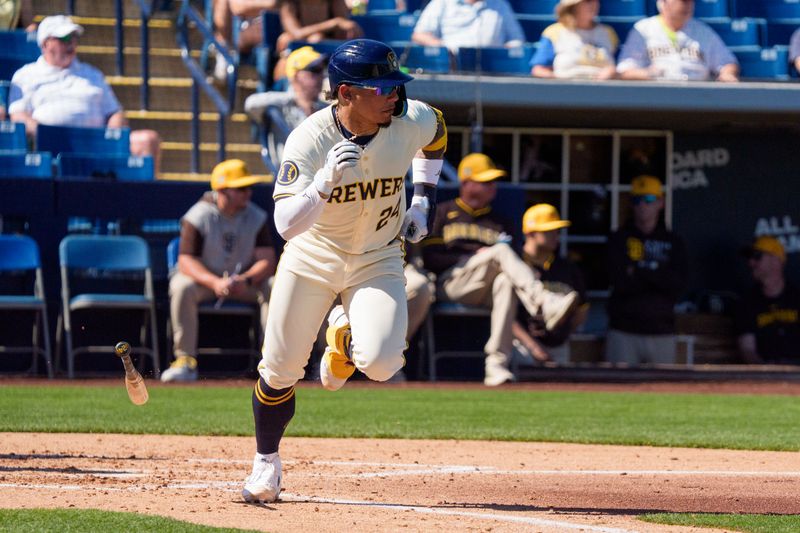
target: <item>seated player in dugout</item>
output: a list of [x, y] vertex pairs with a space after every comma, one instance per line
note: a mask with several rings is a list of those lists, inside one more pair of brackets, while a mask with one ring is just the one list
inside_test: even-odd
[[[405, 84], [414, 79], [401, 71], [394, 51], [382, 42], [359, 38], [340, 45], [331, 56], [328, 69], [333, 105], [311, 115], [289, 135], [273, 193], [275, 226], [286, 242], [273, 286], [259, 372], [252, 398], [257, 443], [252, 472], [245, 482], [242, 495], [247, 502], [274, 502], [281, 492], [282, 464], [278, 451], [281, 438], [295, 411], [295, 384], [303, 377], [317, 333], [328, 313], [327, 346], [320, 365], [320, 379], [325, 389], [335, 391], [342, 387], [357, 368], [374, 381], [388, 381], [405, 363], [407, 316], [404, 269], [404, 241], [418, 242], [427, 235], [446, 143], [446, 127], [441, 112], [423, 102], [407, 98]], [[414, 194], [407, 209], [404, 177], [411, 166]], [[343, 302], [327, 313], [337, 297]]]
[[484, 385], [495, 386], [517, 379], [509, 369], [513, 348], [512, 326], [517, 314], [518, 303], [522, 304], [530, 315], [540, 315], [546, 330], [555, 330], [570, 316], [578, 302], [578, 294], [573, 291], [564, 294], [548, 291], [530, 268], [522, 260], [511, 244], [512, 227], [509, 221], [491, 208], [497, 191], [497, 180], [506, 175], [487, 155], [472, 152], [459, 163], [458, 172], [460, 184], [459, 196], [454, 200], [441, 204], [437, 209], [430, 238], [423, 242], [423, 256], [425, 267], [438, 276], [437, 300], [491, 308], [491, 332], [484, 349], [486, 354]]
[[576, 264], [559, 254], [561, 230], [570, 226], [571, 221], [561, 219], [558, 210], [550, 204], [541, 203], [530, 207], [523, 216], [522, 229], [524, 236], [522, 255], [525, 262], [549, 291], [566, 293], [574, 291], [578, 293], [580, 306], [570, 319], [565, 321], [558, 327], [550, 331], [545, 330], [540, 317], [530, 315], [523, 306], [519, 306], [517, 318], [512, 327], [514, 336], [536, 361], [543, 362], [551, 361], [561, 364], [570, 362], [570, 351], [569, 338], [572, 332], [585, 321], [588, 311], [589, 305], [586, 301], [586, 293], [583, 275]]

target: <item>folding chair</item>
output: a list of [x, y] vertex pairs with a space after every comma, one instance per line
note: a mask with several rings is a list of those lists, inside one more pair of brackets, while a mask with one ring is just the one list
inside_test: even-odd
[[[235, 316], [245, 318], [250, 317], [250, 324], [248, 330], [249, 347], [245, 348], [202, 347], [198, 346], [196, 356], [205, 355], [249, 355], [247, 371], [254, 370], [257, 361], [260, 357], [261, 329], [260, 309], [259, 305], [231, 300], [224, 300], [221, 305], [216, 305], [216, 301], [202, 302], [198, 308], [198, 315], [203, 316]], [[167, 266], [170, 273], [177, 267], [180, 238], [176, 237], [169, 242], [167, 249]], [[166, 334], [168, 345], [172, 351], [173, 332], [170, 317], [168, 317]]]
[[[101, 311], [140, 310], [143, 314], [138, 351], [151, 356], [155, 377], [160, 377], [159, 355], [157, 342], [156, 313], [149, 250], [145, 240], [136, 236], [92, 236], [74, 235], [63, 238], [59, 247], [62, 289], [62, 312], [59, 316], [57, 328], [57, 354], [60, 354], [62, 328], [65, 337], [69, 379], [74, 376], [74, 360], [76, 355], [82, 353], [111, 353], [114, 348], [110, 345], [104, 346], [92, 345], [80, 347], [73, 347], [73, 314], [78, 311], [97, 310]], [[82, 272], [92, 288], [99, 288], [105, 280], [127, 280], [142, 285], [142, 292], [76, 292], [73, 286], [73, 279], [78, 272]], [[150, 346], [146, 346], [148, 328], [150, 333]], [[143, 369], [144, 357], [139, 359], [139, 369]]]
[[114, 155], [128, 155], [130, 151], [130, 128], [126, 127], [120, 128], [95, 128], [85, 127], [51, 126], [39, 124], [37, 130], [37, 150], [50, 152], [56, 155], [63, 152]]
[[[34, 273], [33, 292], [26, 294], [6, 294], [0, 295], [0, 310], [7, 311], [34, 311], [35, 315], [32, 332], [32, 344], [28, 346], [0, 346], [0, 353], [23, 353], [32, 352], [32, 362], [31, 371], [35, 373], [38, 369], [38, 355], [42, 356], [46, 362], [48, 377], [52, 379], [54, 374], [46, 304], [39, 248], [35, 241], [30, 237], [18, 235], [0, 235], [0, 273], [7, 274], [19, 274]], [[39, 346], [40, 333], [43, 341], [44, 347]]]
[[[461, 319], [466, 318], [484, 318], [489, 321], [492, 312], [489, 308], [473, 306], [452, 302], [437, 302], [431, 306], [425, 322], [425, 330], [428, 358], [428, 376], [430, 381], [437, 381], [437, 362], [442, 359], [449, 358], [485, 358], [482, 343], [479, 350], [439, 350], [436, 345], [435, 324], [437, 318]], [[512, 368], [512, 372], [516, 372], [516, 368]], [[513, 358], [511, 364], [515, 364]]]
[[47, 152], [31, 152], [17, 151], [4, 153], [0, 150], [0, 177], [31, 178], [51, 179], [53, 175], [52, 167], [51, 154]]

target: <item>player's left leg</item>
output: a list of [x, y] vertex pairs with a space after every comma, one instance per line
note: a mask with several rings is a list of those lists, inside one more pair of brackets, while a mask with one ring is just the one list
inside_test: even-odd
[[406, 335], [408, 319], [404, 278], [401, 270], [370, 279], [346, 290], [342, 293], [343, 306], [350, 322], [352, 335], [351, 354], [354, 365], [372, 380], [379, 381], [387, 381], [405, 365], [404, 352], [407, 346]]

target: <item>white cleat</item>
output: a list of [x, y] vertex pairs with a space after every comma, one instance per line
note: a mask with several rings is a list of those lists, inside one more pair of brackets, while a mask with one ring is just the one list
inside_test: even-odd
[[187, 382], [196, 381], [198, 377], [197, 361], [194, 357], [188, 356], [178, 356], [171, 364], [169, 368], [162, 372], [160, 380], [163, 382]]
[[559, 326], [572, 315], [578, 304], [578, 296], [577, 292], [573, 291], [565, 294], [553, 292], [546, 293], [544, 297], [544, 301], [541, 306], [541, 313], [545, 323], [545, 327], [547, 331], [551, 331]]
[[253, 471], [246, 481], [242, 492], [242, 496], [245, 501], [249, 503], [266, 503], [275, 502], [278, 498], [281, 491], [282, 465], [279, 455], [276, 451], [275, 453], [264, 455], [257, 453], [254, 458]]

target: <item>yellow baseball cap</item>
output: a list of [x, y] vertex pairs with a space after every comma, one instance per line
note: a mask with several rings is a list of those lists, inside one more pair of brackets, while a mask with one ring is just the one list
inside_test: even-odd
[[549, 204], [541, 203], [530, 207], [524, 214], [522, 221], [522, 230], [524, 234], [535, 232], [546, 232], [571, 226], [571, 222], [567, 220], [562, 220], [556, 208]]
[[654, 195], [659, 197], [663, 196], [663, 189], [661, 181], [656, 177], [648, 175], [641, 175], [634, 178], [631, 183], [631, 195], [635, 196]]
[[239, 188], [248, 187], [263, 181], [263, 177], [251, 175], [244, 161], [237, 159], [229, 159], [216, 165], [212, 171], [211, 180], [211, 186], [213, 190], [217, 190], [231, 188]]
[[497, 168], [494, 162], [486, 155], [479, 153], [471, 153], [463, 158], [458, 167], [458, 173], [459, 181], [464, 181], [489, 182], [507, 175], [505, 171]]
[[295, 50], [288, 56], [285, 70], [287, 78], [292, 79], [298, 71], [305, 70], [310, 70], [323, 65], [327, 57], [317, 52], [310, 46], [305, 46]]
[[758, 252], [770, 254], [779, 258], [782, 262], [786, 262], [786, 253], [781, 241], [772, 236], [760, 236], [749, 246], [743, 250], [743, 255], [750, 258], [754, 252]]

